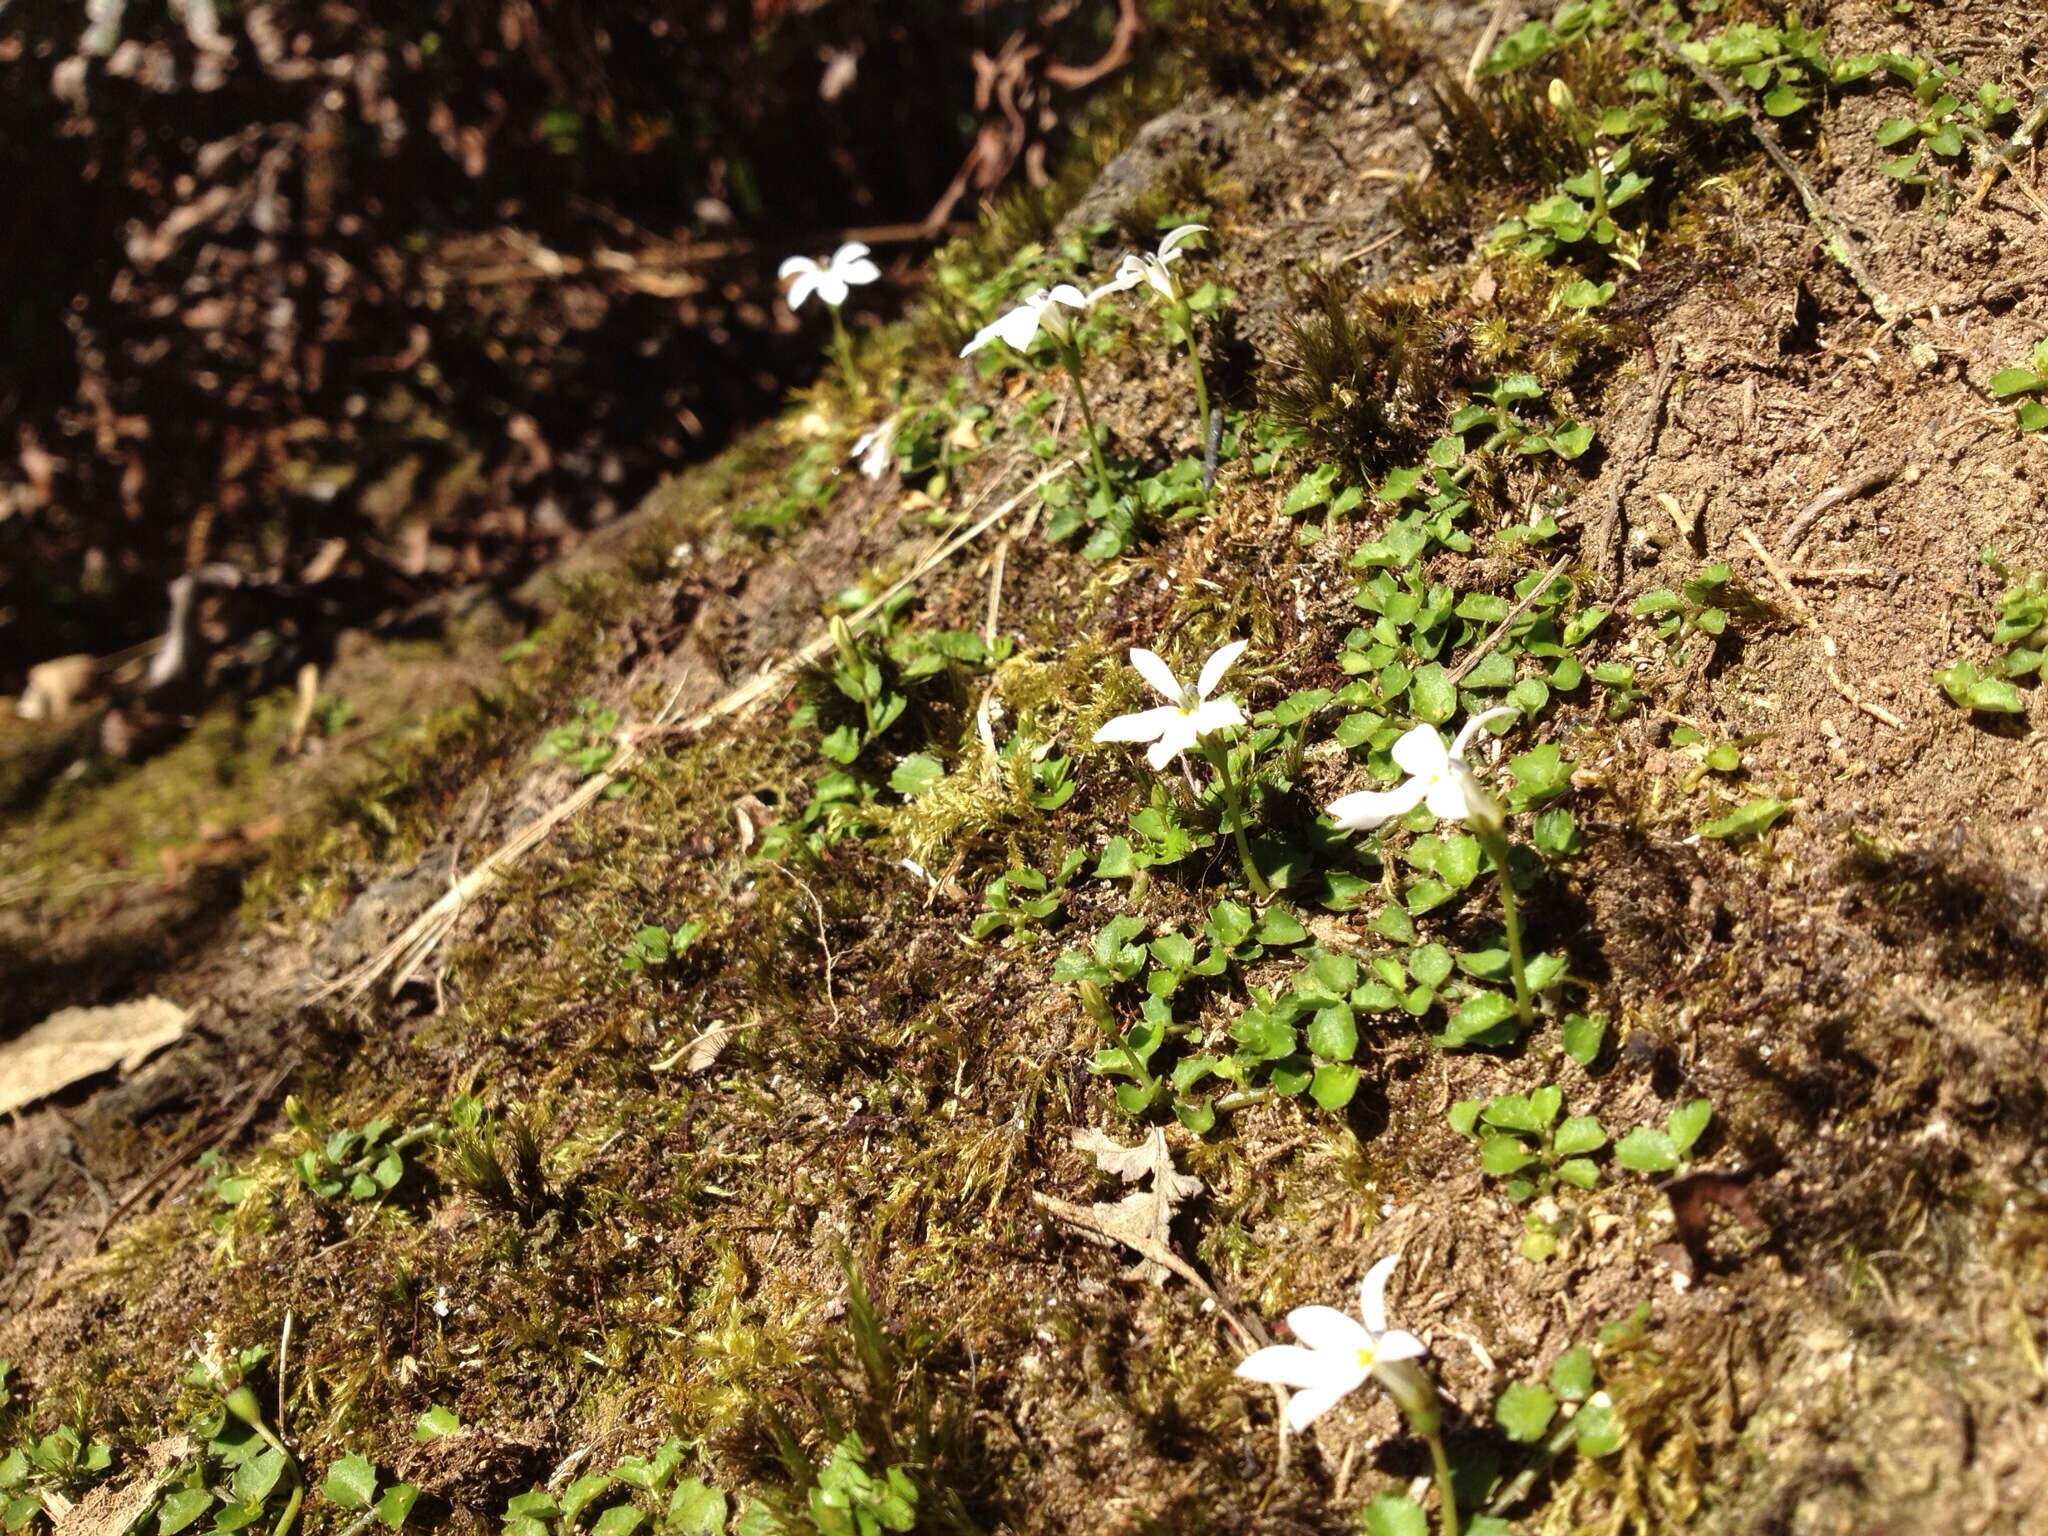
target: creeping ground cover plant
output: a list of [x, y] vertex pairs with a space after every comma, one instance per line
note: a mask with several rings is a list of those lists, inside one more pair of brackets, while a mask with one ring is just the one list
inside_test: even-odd
[[1518, 908], [1514, 892], [1503, 808], [1472, 770], [1465, 755], [1476, 735], [1494, 721], [1521, 718], [1521, 710], [1503, 705], [1471, 717], [1447, 749], [1434, 726], [1419, 724], [1398, 739], [1391, 750], [1393, 762], [1409, 776], [1393, 790], [1355, 792], [1332, 802], [1326, 810], [1335, 826], [1346, 832], [1369, 832], [1421, 806], [1439, 820], [1455, 820], [1466, 824], [1497, 871], [1518, 1023], [1526, 1031], [1533, 1023], [1532, 992], [1524, 956]]

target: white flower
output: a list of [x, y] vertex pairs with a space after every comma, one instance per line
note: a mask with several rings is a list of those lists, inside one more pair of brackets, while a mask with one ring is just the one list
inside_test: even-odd
[[795, 278], [786, 296], [790, 309], [798, 309], [813, 293], [834, 310], [844, 304], [852, 286], [876, 282], [881, 271], [869, 257], [870, 249], [864, 242], [843, 243], [824, 266], [806, 256], [794, 256], [784, 260], [778, 271], [778, 278]]
[[1155, 254], [1126, 254], [1114, 278], [1099, 292], [1124, 291], [1146, 282], [1170, 304], [1179, 304], [1183, 297], [1180, 285], [1171, 270], [1171, 264], [1181, 259], [1183, 243], [1194, 234], [1207, 231], [1208, 226], [1188, 223], [1167, 233]]
[[1159, 694], [1170, 702], [1165, 706], [1112, 718], [1095, 733], [1094, 742], [1152, 743], [1146, 756], [1154, 771], [1163, 771], [1170, 762], [1216, 731], [1248, 723], [1239, 705], [1232, 698], [1210, 699], [1225, 674], [1249, 643], [1241, 640], [1223, 646], [1208, 658], [1193, 689], [1181, 684], [1161, 657], [1148, 649], [1132, 648], [1129, 654], [1131, 664]]
[[1414, 1359], [1427, 1353], [1426, 1348], [1413, 1334], [1388, 1327], [1383, 1295], [1388, 1276], [1399, 1262], [1399, 1255], [1386, 1257], [1371, 1267], [1360, 1288], [1360, 1322], [1332, 1308], [1312, 1305], [1288, 1313], [1288, 1327], [1303, 1344], [1266, 1347], [1255, 1352], [1235, 1369], [1240, 1378], [1294, 1388], [1285, 1416], [1288, 1428], [1297, 1434], [1388, 1363]]
[[1062, 345], [1070, 338], [1073, 321], [1060, 312], [1059, 306], [1084, 311], [1104, 290], [1097, 290], [1095, 294], [1085, 294], [1073, 284], [1061, 284], [1049, 289], [1041, 287], [1021, 304], [982, 328], [960, 352], [964, 358], [998, 338], [1020, 353], [1027, 352], [1041, 327]]
[[1502, 706], [1471, 717], [1447, 750], [1435, 727], [1421, 723], [1402, 736], [1390, 750], [1394, 763], [1411, 777], [1391, 791], [1361, 791], [1341, 797], [1325, 809], [1338, 829], [1349, 832], [1370, 831], [1423, 803], [1439, 819], [1470, 821], [1490, 830], [1501, 826], [1503, 813], [1499, 804], [1474, 774], [1463, 756], [1476, 733], [1492, 720], [1520, 715], [1517, 708]]
[[900, 417], [893, 415], [859, 437], [849, 457], [859, 461], [860, 472], [871, 481], [877, 481], [884, 477], [894, 465], [894, 450]]

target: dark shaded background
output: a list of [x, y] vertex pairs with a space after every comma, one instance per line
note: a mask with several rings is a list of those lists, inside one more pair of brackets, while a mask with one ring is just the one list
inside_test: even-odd
[[[773, 268], [791, 250], [823, 254], [848, 230], [918, 223], [934, 206], [997, 105], [976, 106], [974, 53], [1033, 47], [1076, 66], [1102, 58], [1114, 39], [1117, 0], [326, 0], [248, 5], [97, 0], [87, 37], [75, 2], [0, 0], [0, 324], [0, 693], [18, 690], [29, 665], [61, 652], [109, 653], [163, 631], [168, 580], [207, 561], [226, 562], [337, 623], [379, 622], [464, 582], [507, 584], [637, 498], [659, 473], [710, 452], [818, 363], [820, 326], [777, 321]], [[926, 246], [877, 242], [885, 266]], [[849, 309], [888, 306], [886, 283]]]

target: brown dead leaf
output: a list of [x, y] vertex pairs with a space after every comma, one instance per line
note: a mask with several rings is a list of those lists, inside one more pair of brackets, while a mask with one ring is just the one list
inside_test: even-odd
[[96, 659], [87, 653], [55, 658], [29, 667], [25, 687], [15, 710], [21, 718], [33, 720], [57, 720], [69, 713], [74, 702], [90, 693], [97, 679], [98, 668]]
[[[1101, 1131], [1090, 1128], [1073, 1133], [1073, 1147], [1094, 1157], [1098, 1167], [1134, 1185], [1150, 1177], [1150, 1188], [1135, 1191], [1117, 1202], [1097, 1202], [1087, 1207], [1088, 1227], [1103, 1240], [1119, 1242], [1142, 1253], [1170, 1250], [1171, 1223], [1178, 1205], [1203, 1190], [1201, 1179], [1177, 1171], [1162, 1128], [1156, 1127], [1136, 1146], [1125, 1146]], [[1128, 1275], [1162, 1285], [1168, 1269], [1149, 1257], [1130, 1270]]]
[[158, 1439], [145, 1453], [144, 1465], [134, 1477], [119, 1485], [102, 1484], [60, 1513], [53, 1511], [52, 1536], [122, 1536], [139, 1521], [181, 1466], [196, 1450], [193, 1440], [183, 1434]]
[[155, 1051], [182, 1036], [190, 1017], [189, 1011], [164, 998], [154, 996], [111, 1006], [61, 1009], [13, 1040], [0, 1042], [0, 1114], [22, 1107], [83, 1079], [112, 1068], [131, 1071]]

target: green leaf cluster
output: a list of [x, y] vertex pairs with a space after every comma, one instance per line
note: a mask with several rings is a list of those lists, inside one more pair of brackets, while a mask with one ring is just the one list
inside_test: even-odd
[[2028, 366], [2006, 368], [1992, 375], [1988, 383], [1991, 393], [1998, 398], [2016, 400], [2016, 424], [2022, 432], [2036, 432], [2048, 426], [2048, 402], [2041, 397], [2048, 394], [2048, 338], [2035, 345]]
[[590, 1514], [590, 1536], [720, 1536], [727, 1528], [731, 1508], [725, 1494], [707, 1486], [698, 1476], [677, 1478], [684, 1459], [683, 1442], [671, 1437], [649, 1456], [625, 1456], [608, 1472], [586, 1474], [571, 1481], [557, 1496], [539, 1487], [511, 1498], [502, 1517], [501, 1536], [570, 1536]]
[[1711, 1102], [1704, 1097], [1680, 1105], [1669, 1113], [1663, 1127], [1641, 1126], [1632, 1130], [1614, 1145], [1614, 1158], [1621, 1166], [1645, 1173], [1675, 1172], [1686, 1166], [1693, 1148], [1707, 1128], [1711, 1119]]
[[1594, 1116], [1571, 1116], [1560, 1121], [1564, 1097], [1555, 1085], [1545, 1085], [1528, 1095], [1514, 1094], [1460, 1101], [1452, 1106], [1447, 1117], [1454, 1130], [1476, 1141], [1482, 1167], [1489, 1176], [1506, 1180], [1504, 1192], [1517, 1203], [1551, 1192], [1560, 1182], [1588, 1190], [1598, 1184], [1599, 1171], [1591, 1155], [1607, 1145], [1608, 1136]]

